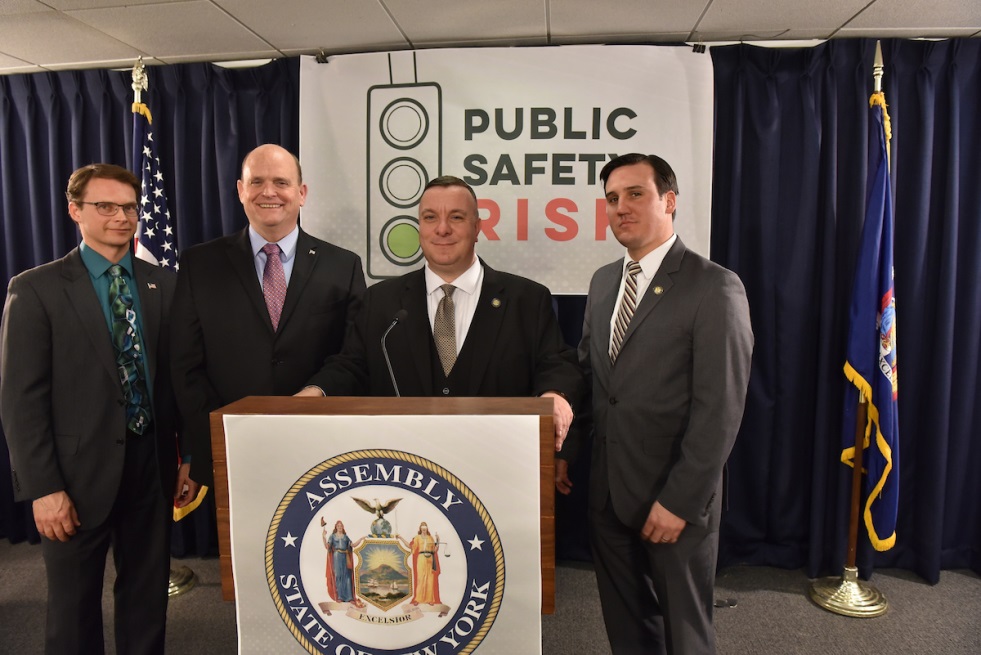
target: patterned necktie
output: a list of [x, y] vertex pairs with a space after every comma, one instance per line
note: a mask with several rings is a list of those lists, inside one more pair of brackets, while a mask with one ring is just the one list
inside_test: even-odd
[[448, 376], [455, 362], [457, 355], [455, 332], [455, 307], [452, 297], [456, 287], [450, 284], [445, 284], [441, 286], [444, 294], [438, 305], [434, 321], [434, 338], [437, 350], [444, 372]]
[[146, 387], [146, 376], [142, 342], [139, 332], [132, 297], [121, 266], [117, 264], [109, 268], [110, 278], [109, 301], [112, 319], [112, 340], [116, 355], [117, 368], [127, 404], [126, 411], [128, 429], [137, 434], [142, 435], [151, 422], [151, 409]]
[[616, 361], [628, 326], [636, 308], [637, 296], [637, 276], [642, 270], [638, 262], [630, 261], [626, 268], [626, 277], [623, 294], [616, 318], [609, 352], [611, 363]]
[[284, 270], [280, 256], [281, 249], [278, 244], [268, 243], [261, 249], [267, 256], [263, 274], [263, 294], [274, 331], [278, 329], [280, 319], [285, 299], [287, 287]]

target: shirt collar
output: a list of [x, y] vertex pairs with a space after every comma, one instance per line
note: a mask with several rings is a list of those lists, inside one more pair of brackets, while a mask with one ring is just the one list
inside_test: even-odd
[[[83, 241], [79, 248], [82, 261], [90, 275], [94, 278], [98, 278], [106, 274], [108, 270], [113, 264], [102, 255], [90, 247]], [[132, 279], [135, 277], [133, 272], [134, 266], [132, 259], [132, 252], [130, 249], [118, 263], [124, 270], [127, 276]]]
[[[470, 295], [474, 295], [478, 283], [482, 266], [479, 258], [475, 255], [474, 260], [470, 267], [450, 284]], [[431, 270], [428, 264], [424, 267], [426, 283], [427, 294], [431, 294], [437, 289], [446, 283], [441, 277]]]
[[[298, 224], [290, 233], [277, 242], [283, 253], [283, 261], [289, 261], [294, 256], [298, 240], [299, 229]], [[250, 225], [248, 229], [248, 233], [252, 252], [255, 259], [259, 252], [269, 242], [259, 235]]]
[[[675, 232], [669, 239], [646, 255], [639, 261], [644, 277], [649, 279], [654, 277], [661, 265], [666, 255], [677, 239], [677, 235]], [[625, 272], [627, 264], [631, 261], [628, 254], [624, 259], [623, 266]]]

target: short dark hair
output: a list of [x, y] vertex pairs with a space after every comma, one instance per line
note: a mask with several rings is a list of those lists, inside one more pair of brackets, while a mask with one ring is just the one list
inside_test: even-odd
[[679, 196], [679, 191], [675, 174], [670, 165], [662, 158], [652, 154], [630, 153], [614, 158], [605, 165], [601, 171], [600, 178], [605, 188], [606, 183], [611, 173], [619, 167], [641, 163], [648, 163], [654, 171], [654, 181], [659, 194], [662, 196], [670, 190]]
[[88, 183], [94, 178], [114, 180], [130, 186], [134, 189], [138, 202], [141, 196], [141, 182], [130, 170], [113, 164], [94, 163], [82, 167], [76, 170], [71, 174], [66, 191], [66, 197], [68, 201], [78, 203], [83, 201]]
[[424, 188], [423, 193], [433, 187], [462, 187], [468, 190], [477, 205], [477, 197], [472, 187], [462, 179], [458, 177], [449, 175], [443, 175], [435, 178], [429, 181]]

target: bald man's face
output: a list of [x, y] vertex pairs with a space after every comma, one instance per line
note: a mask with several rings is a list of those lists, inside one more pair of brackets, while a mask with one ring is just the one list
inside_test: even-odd
[[299, 173], [292, 155], [282, 148], [271, 146], [264, 146], [252, 152], [243, 164], [242, 177], [238, 182], [239, 199], [242, 203], [250, 224], [256, 232], [269, 242], [277, 242], [291, 232], [297, 225], [299, 212], [305, 201], [307, 187], [299, 181]]

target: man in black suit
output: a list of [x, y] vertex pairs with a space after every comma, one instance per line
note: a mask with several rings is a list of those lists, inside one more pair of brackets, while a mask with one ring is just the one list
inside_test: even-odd
[[365, 285], [360, 257], [351, 252], [312, 237], [298, 227], [299, 212], [307, 193], [298, 159], [279, 145], [266, 144], [253, 150], [243, 162], [238, 191], [250, 226], [237, 233], [183, 251], [172, 315], [173, 370], [175, 391], [192, 449], [192, 463], [202, 461], [211, 462], [209, 412], [249, 395], [289, 395], [298, 391], [323, 364], [326, 357], [339, 352], [347, 325], [359, 304]]
[[[716, 653], [712, 613], [724, 467], [740, 425], [748, 383], [753, 342], [748, 303], [738, 276], [688, 250], [672, 231], [678, 190], [675, 174], [666, 161], [654, 155], [630, 154], [609, 161], [601, 172], [610, 226], [629, 256], [598, 269], [591, 280], [579, 353], [580, 362], [591, 382], [592, 408], [580, 417], [564, 457], [573, 457], [587, 431], [593, 431], [589, 518], [595, 566], [608, 637], [615, 655], [659, 653], [690, 655]], [[560, 492], [569, 493], [568, 463], [559, 458], [556, 463], [556, 483]]]
[[22, 273], [10, 280], [0, 333], [0, 411], [9, 446], [16, 497], [31, 500], [48, 579], [48, 610], [45, 641], [47, 654], [103, 653], [102, 589], [107, 551], [111, 545], [116, 566], [115, 601], [115, 640], [118, 653], [164, 653], [172, 501], [181, 507], [191, 502], [199, 491], [186, 463], [178, 468], [178, 450], [168, 357], [168, 311], [175, 287], [174, 274], [134, 258], [130, 250], [138, 219], [139, 180], [128, 170], [108, 164], [91, 164], [72, 173], [67, 190], [69, 214], [81, 232], [82, 244], [62, 259]]
[[[343, 354], [332, 359], [310, 382], [302, 395], [396, 395], [392, 378], [403, 396], [541, 396], [552, 397], [556, 432], [564, 438], [572, 419], [572, 409], [581, 394], [583, 383], [573, 350], [563, 342], [547, 288], [530, 280], [492, 269], [474, 255], [479, 228], [477, 200], [472, 188], [459, 178], [446, 176], [428, 182], [419, 204], [420, 244], [427, 263], [422, 269], [373, 285], [366, 293], [362, 309], [346, 339]], [[390, 376], [380, 345], [381, 337], [398, 315], [399, 321], [385, 340], [393, 368]], [[441, 337], [441, 325], [447, 325], [448, 333]]]

